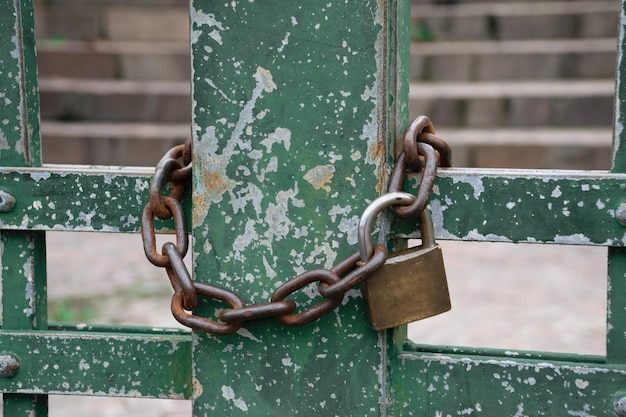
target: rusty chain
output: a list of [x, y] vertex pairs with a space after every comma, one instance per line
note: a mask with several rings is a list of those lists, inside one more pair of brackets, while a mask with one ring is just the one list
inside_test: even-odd
[[[329, 269], [316, 269], [305, 272], [287, 281], [275, 290], [268, 303], [247, 304], [236, 294], [228, 290], [211, 285], [194, 282], [183, 260], [189, 247], [187, 223], [181, 201], [191, 180], [191, 139], [184, 144], [177, 146], [168, 151], [157, 165], [150, 189], [149, 201], [143, 210], [141, 228], [144, 249], [147, 259], [156, 266], [165, 268], [174, 291], [171, 303], [171, 311], [178, 322], [197, 331], [223, 335], [235, 333], [248, 321], [274, 317], [286, 326], [301, 326], [315, 321], [338, 307], [342, 302], [346, 292], [363, 282], [384, 264], [388, 255], [385, 245], [376, 244], [370, 258], [363, 261], [358, 251]], [[409, 125], [404, 136], [402, 153], [396, 158], [389, 186], [389, 193], [401, 191], [407, 171], [421, 172], [417, 195], [410, 205], [392, 207], [395, 215], [401, 218], [418, 217], [425, 208], [432, 190], [438, 166], [451, 167], [451, 152], [447, 142], [434, 135], [434, 128], [428, 117], [420, 116]], [[297, 306], [295, 301], [287, 299], [290, 295], [313, 283], [318, 283], [318, 291], [323, 300], [300, 312], [295, 312]], [[220, 310], [217, 321], [189, 313], [197, 308], [199, 296], [224, 302], [232, 307]], [[176, 243], [166, 242], [160, 254], [156, 248], [155, 217], [161, 220], [173, 219]], [[169, 196], [163, 191], [170, 187]]]

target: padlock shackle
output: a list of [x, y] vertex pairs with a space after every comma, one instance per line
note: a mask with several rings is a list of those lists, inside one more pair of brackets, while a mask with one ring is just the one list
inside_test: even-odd
[[436, 247], [434, 227], [431, 216], [427, 208], [425, 208], [420, 214], [419, 218], [420, 224], [420, 233], [422, 242], [421, 247], [424, 248]]
[[374, 247], [371, 232], [374, 221], [379, 214], [386, 208], [399, 205], [409, 205], [414, 201], [416, 197], [408, 193], [402, 192], [392, 192], [383, 195], [374, 200], [365, 210], [359, 222], [358, 231], [359, 254], [362, 262], [367, 262], [372, 256], [374, 252]]
[[[358, 231], [359, 254], [362, 262], [367, 262], [372, 256], [374, 252], [374, 246], [371, 233], [372, 227], [375, 219], [384, 209], [392, 206], [405, 205], [409, 205], [414, 201], [416, 197], [408, 193], [400, 192], [392, 192], [380, 196], [369, 205], [364, 212], [359, 222]], [[420, 230], [423, 248], [429, 248], [436, 246], [435, 239], [434, 226], [430, 214], [426, 208], [420, 214]]]

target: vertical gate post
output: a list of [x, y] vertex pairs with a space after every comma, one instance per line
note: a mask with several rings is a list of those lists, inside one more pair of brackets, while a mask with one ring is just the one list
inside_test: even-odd
[[[0, 113], [0, 159], [3, 166], [41, 166], [38, 114], [39, 110], [37, 91], [37, 71], [35, 50], [33, 5], [30, 0], [1, 1], [0, 8], [0, 99], [3, 103]], [[40, 330], [47, 328], [46, 269], [45, 262], [45, 232], [1, 231], [0, 236], [0, 277], [2, 281], [2, 329]], [[3, 411], [5, 416], [47, 416], [47, 395], [3, 394]], [[14, 195], [19, 205], [19, 189], [2, 189], [8, 193]], [[1, 187], [15, 187], [15, 184], [2, 184]]]
[[[626, 300], [624, 296], [626, 292], [626, 250], [622, 247], [609, 247], [608, 264], [607, 319], [607, 362], [613, 364], [626, 364]], [[613, 161], [612, 172], [619, 173], [626, 173], [626, 133], [624, 129], [626, 122], [626, 59], [623, 54], [626, 47], [626, 23], [624, 15], [626, 8], [626, 1], [622, 0], [618, 36], [618, 45], [616, 79], [613, 149]], [[626, 192], [622, 197], [622, 203], [626, 203]], [[614, 209], [618, 208], [620, 201], [616, 201]]]
[[[396, 18], [396, 1], [365, 0], [288, 2], [282, 0], [225, 2], [193, 0], [191, 4], [194, 164], [193, 223], [195, 280], [231, 289], [249, 303], [267, 302], [277, 286], [303, 271], [321, 267], [329, 268], [357, 250], [357, 221], [368, 203], [385, 190], [389, 154], [386, 147], [389, 132], [406, 121], [404, 113], [397, 119], [394, 107], [401, 102], [406, 113], [406, 97], [396, 102], [395, 91], [407, 91], [390, 75], [398, 66], [391, 21]], [[351, 290], [337, 310], [304, 327], [288, 328], [271, 319], [246, 324], [237, 334], [225, 337], [194, 333], [194, 415], [263, 416], [290, 415], [384, 415], [386, 391], [386, 334], [368, 329], [361, 291]], [[300, 311], [322, 301], [314, 284], [292, 295]], [[214, 318], [216, 309], [225, 307], [213, 300], [200, 305], [197, 314]]]

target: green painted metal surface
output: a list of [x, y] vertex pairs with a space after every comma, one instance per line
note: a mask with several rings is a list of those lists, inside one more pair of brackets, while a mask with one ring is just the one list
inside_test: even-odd
[[[625, 308], [626, 302], [623, 295], [626, 290], [626, 252], [621, 248], [609, 248], [608, 267], [607, 306], [607, 360], [611, 363], [622, 364], [626, 363], [626, 319]], [[617, 57], [616, 86], [614, 115], [613, 162], [612, 172], [626, 172], [626, 133], [624, 129], [626, 111], [626, 84], [623, 79], [626, 75], [626, 60], [624, 54], [626, 47], [626, 18], [624, 14], [626, 10], [626, 1], [621, 1], [621, 14], [618, 34]], [[626, 202], [626, 197], [622, 198]]]
[[[406, 342], [405, 329], [376, 333], [367, 327], [361, 291], [352, 289], [338, 310], [303, 328], [286, 328], [271, 319], [247, 325], [233, 336], [221, 337], [164, 330], [48, 325], [46, 314], [45, 239], [46, 230], [138, 232], [141, 211], [146, 201], [151, 172], [126, 168], [40, 167], [37, 90], [32, 5], [28, 0], [0, 3], [0, 164], [0, 187], [17, 197], [15, 208], [0, 215], [0, 245], [3, 315], [0, 352], [18, 354], [23, 366], [15, 377], [0, 379], [5, 416], [46, 416], [48, 393], [177, 398], [194, 397], [194, 416], [357, 415], [380, 416], [538, 415], [612, 416], [614, 400], [626, 394], [626, 313], [623, 295], [626, 290], [626, 229], [615, 220], [615, 209], [625, 200], [626, 172], [624, 137], [624, 21], [620, 29], [613, 172], [584, 172], [450, 169], [440, 171], [430, 203], [437, 239], [526, 242], [609, 246], [609, 295], [606, 357], [416, 345]], [[306, 269], [330, 266], [356, 250], [356, 222], [368, 203], [385, 190], [390, 164], [398, 148], [395, 142], [408, 122], [409, 1], [362, 0], [291, 2], [275, 0], [220, 3], [212, 0], [191, 0], [191, 40], [193, 67], [194, 171], [193, 209], [186, 207], [194, 234], [194, 267], [196, 279], [235, 290], [249, 303], [266, 301], [280, 284]], [[412, 221], [394, 222], [383, 216], [378, 229], [391, 238], [415, 236]], [[300, 310], [321, 301], [313, 284], [294, 295]], [[210, 318], [224, 305], [204, 299], [196, 313]], [[414, 191], [415, 177], [406, 183], [406, 191]]]
[[11, 378], [0, 378], [0, 391], [37, 394], [42, 393], [135, 397], [152, 397], [178, 399], [189, 398], [191, 393], [191, 338], [187, 335], [115, 333], [104, 333], [80, 331], [70, 332], [36, 332], [2, 331], [0, 335], [0, 352], [12, 353], [19, 358], [21, 365], [17, 374]]
[[0, 70], [0, 158], [3, 166], [41, 165], [39, 140], [37, 75], [35, 51], [33, 5], [30, 0], [3, 1], [0, 5]]
[[[438, 239], [482, 241], [545, 243], [588, 245], [623, 246], [626, 241], [626, 228], [615, 219], [615, 212], [624, 198], [626, 186], [625, 175], [594, 171], [486, 170], [474, 169], [441, 169], [437, 179], [429, 205]], [[397, 233], [408, 235], [416, 229], [413, 221], [397, 222]], [[416, 182], [414, 176], [412, 181], [407, 181], [406, 192], [416, 192], [412, 187]]]
[[[38, 116], [39, 110], [38, 99], [33, 7], [30, 0], [13, 0], [0, 3], [0, 159], [2, 165], [19, 166], [37, 166], [41, 164]], [[3, 329], [45, 329], [47, 325], [47, 307], [46, 288], [45, 237], [42, 232], [25, 232], [1, 231], [0, 236], [0, 254], [2, 289]], [[42, 417], [47, 415], [47, 397], [40, 395], [19, 395], [3, 394], [3, 415], [8, 416]]]
[[625, 133], [624, 128], [626, 124], [626, 57], [624, 54], [626, 47], [626, 20], [623, 14], [626, 9], [626, 1], [620, 0], [622, 16], [621, 16], [618, 31], [617, 54], [616, 83], [616, 88], [614, 114], [614, 124], [615, 122], [613, 141], [613, 166], [612, 171], [617, 172], [626, 172], [626, 144], [624, 138]]
[[[392, 93], [388, 76], [390, 17], [396, 3], [367, 0], [293, 2], [275, 1], [226, 3], [200, 0], [191, 2], [194, 122], [194, 180], [193, 213], [195, 279], [234, 289], [248, 302], [266, 302], [279, 284], [305, 270], [330, 266], [356, 250], [356, 223], [366, 205], [384, 189], [387, 165], [388, 100]], [[346, 415], [377, 415], [384, 406], [379, 401], [384, 389], [385, 338], [367, 327], [361, 292], [353, 289], [340, 309], [303, 328], [289, 329], [271, 321], [251, 324], [229, 338], [194, 334], [194, 376], [196, 383], [194, 410], [195, 416], [226, 415]], [[293, 295], [302, 310], [320, 301], [313, 285]], [[201, 306], [197, 314], [214, 317], [216, 302]]]
[[[78, 168], [48, 166], [44, 168], [20, 169], [0, 169], [0, 186], [16, 198], [16, 204], [10, 212], [0, 214], [0, 226], [4, 229], [33, 230], [93, 231], [134, 233], [140, 231], [140, 220], [142, 211], [148, 200], [148, 194], [153, 170], [127, 169], [96, 169], [86, 170]], [[164, 232], [170, 230], [171, 222], [156, 222], [159, 231]], [[188, 197], [185, 202], [188, 208], [190, 200]]]
[[[437, 238], [451, 240], [500, 241], [616, 246], [624, 246], [626, 228], [615, 220], [615, 211], [623, 199], [626, 175], [603, 172], [482, 170], [474, 169], [447, 169], [440, 172], [429, 206], [433, 215]], [[24, 169], [0, 169], [0, 182], [17, 200], [15, 207], [8, 213], [0, 213], [0, 228], [14, 230], [60, 230], [120, 232], [131, 233], [139, 231], [141, 211], [146, 203], [152, 171], [142, 170], [86, 170], [49, 166], [44, 168]], [[402, 236], [414, 234], [416, 227], [413, 221], [396, 221], [393, 232]], [[414, 193], [415, 180], [407, 181], [406, 190]], [[160, 232], [170, 231], [171, 223], [161, 223]], [[344, 244], [356, 251], [354, 240]]]
[[0, 255], [2, 259], [2, 269], [1, 273], [3, 306], [2, 311], [2, 329], [10, 329], [43, 330], [47, 329], [46, 263], [45, 252], [45, 235], [40, 232], [6, 231], [0, 235]]
[[626, 383], [626, 369], [622, 367], [611, 367], [606, 365], [523, 359], [518, 359], [515, 352], [509, 352], [508, 358], [497, 358], [486, 356], [459, 355], [452, 353], [435, 354], [403, 351], [398, 353], [391, 368], [390, 410], [388, 415], [407, 416], [447, 416], [470, 415], [505, 416], [614, 416], [613, 401], [621, 397]]

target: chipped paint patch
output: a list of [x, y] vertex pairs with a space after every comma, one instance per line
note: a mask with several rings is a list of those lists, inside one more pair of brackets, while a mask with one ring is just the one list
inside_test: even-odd
[[221, 388], [223, 398], [230, 402], [232, 402], [234, 406], [238, 408], [243, 411], [248, 411], [248, 406], [242, 398], [235, 398], [235, 393], [232, 387], [223, 385]]
[[[221, 155], [230, 145], [230, 139], [242, 133], [224, 171], [215, 170], [215, 163], [194, 169], [194, 182], [202, 182], [200, 173], [209, 168], [233, 182], [232, 187], [224, 192], [219, 202], [208, 201], [200, 209], [209, 214], [198, 214], [202, 223], [194, 221], [196, 271], [217, 271], [197, 275], [202, 282], [217, 282], [241, 295], [245, 302], [266, 302], [273, 289], [293, 276], [293, 272], [327, 266], [356, 250], [345, 241], [353, 239], [350, 228], [367, 202], [376, 196], [376, 184], [384, 181], [387, 82], [385, 68], [388, 57], [385, 42], [389, 27], [384, 21], [387, 6], [377, 1], [352, 1], [318, 4], [313, 13], [309, 7], [289, 2], [236, 2], [236, 9], [228, 3], [215, 4], [215, 13], [226, 27], [240, 25], [236, 37], [232, 30], [222, 32], [223, 47], [204, 34], [194, 46], [194, 150], [203, 164], [207, 155]], [[198, 337], [195, 354], [203, 383], [213, 385], [194, 406], [195, 415], [260, 413], [270, 415], [308, 414], [343, 415], [348, 397], [320, 380], [320, 376], [343, 386], [376, 386], [357, 395], [361, 398], [350, 410], [361, 416], [378, 412], [379, 388], [384, 387], [372, 370], [384, 372], [378, 352], [372, 352], [377, 335], [366, 328], [360, 292], [350, 290], [346, 307], [305, 328], [279, 328], [269, 331], [264, 325], [250, 324], [248, 329], [261, 343], [239, 333], [231, 338]], [[276, 90], [262, 93], [248, 119], [241, 113], [257, 83], [249, 79], [258, 64], [270, 71]], [[292, 294], [300, 312], [321, 301], [316, 284], [308, 285]], [[206, 354], [227, 366], [208, 380]], [[236, 103], [230, 102], [203, 82], [208, 77]], [[208, 126], [215, 126], [215, 141], [209, 145], [202, 137]], [[212, 47], [212, 62], [223, 62], [223, 68], [204, 60], [206, 43]], [[345, 361], [337, 352], [353, 349], [358, 360]], [[210, 240], [214, 250], [206, 256], [202, 250], [203, 241]], [[194, 193], [203, 194], [202, 184], [195, 184]], [[201, 149], [216, 144], [210, 153]], [[300, 396], [287, 395], [296, 389]], [[378, 21], [371, 25], [376, 13]]]
[[626, 44], [626, 28], [624, 24], [626, 21], [626, 8], [622, 0], [620, 12], [620, 23], [618, 26], [617, 59], [617, 69], [615, 80], [616, 86], [615, 90], [618, 95], [615, 101], [614, 110], [615, 114], [613, 119], [614, 123], [612, 154], [612, 161], [618, 161], [618, 156], [621, 152], [622, 144], [624, 140], [624, 117], [622, 109], [623, 103], [623, 97], [620, 97], [622, 90], [621, 86], [624, 75], [624, 68], [626, 68], [626, 57], [624, 54], [624, 47]]
[[322, 189], [329, 192], [332, 190], [328, 184], [331, 182], [335, 172], [335, 166], [331, 164], [323, 165], [317, 166], [307, 171], [303, 177], [306, 181], [310, 183], [315, 189]]
[[[199, 140], [203, 146], [196, 147], [197, 151], [194, 156], [194, 163], [201, 173], [201, 181], [196, 181], [195, 185], [198, 191], [194, 193], [194, 211], [193, 224], [202, 224], [211, 204], [222, 202], [224, 193], [232, 193], [237, 184], [235, 180], [231, 179], [227, 173], [229, 162], [233, 156], [250, 149], [250, 144], [242, 139], [247, 126], [257, 120], [253, 113], [256, 103], [264, 94], [273, 92], [277, 87], [269, 70], [258, 66], [253, 77], [257, 84], [251, 93], [249, 101], [244, 104], [240, 112], [239, 117], [229, 138], [221, 153], [218, 153], [219, 143], [215, 126], [208, 126]], [[269, 150], [276, 143], [282, 143], [287, 149], [290, 145], [290, 132], [286, 129], [277, 128], [274, 133], [269, 135], [262, 144]]]
[[4, 134], [4, 133], [1, 129], [0, 132], [0, 152], [1, 154], [2, 150], [6, 150], [10, 149], [10, 148], [8, 140]]
[[482, 178], [478, 176], [459, 176], [453, 178], [453, 184], [461, 183], [468, 184], [472, 187], [473, 191], [473, 195], [476, 200], [479, 200], [480, 196], [485, 190]]
[[192, 3], [190, 10], [190, 20], [192, 25], [191, 38], [191, 43], [196, 43], [202, 33], [203, 26], [212, 30], [207, 32], [214, 41], [221, 45], [222, 43], [221, 32], [226, 30], [222, 23], [217, 20], [214, 14], [209, 13], [205, 13], [201, 10], [196, 9], [194, 5], [196, 3]]
[[558, 235], [554, 237], [554, 242], [559, 244], [580, 245], [587, 245], [591, 243], [590, 239], [582, 234], [571, 234], [573, 235], [562, 236]]
[[196, 399], [202, 396], [203, 392], [203, 387], [202, 385], [198, 379], [194, 377], [193, 380], [193, 387], [192, 394], [194, 399]]

